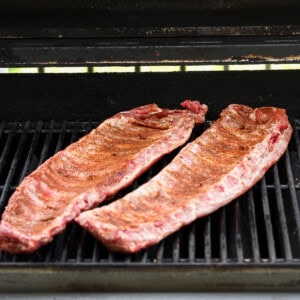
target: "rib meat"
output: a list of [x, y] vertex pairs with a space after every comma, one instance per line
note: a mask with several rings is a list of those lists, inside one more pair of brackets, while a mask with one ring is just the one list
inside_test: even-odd
[[195, 124], [203, 122], [207, 107], [196, 101], [185, 100], [182, 105], [188, 109], [184, 110], [176, 110], [162, 109], [154, 104], [139, 107], [132, 110], [120, 113], [108, 119], [91, 132], [77, 142], [72, 144], [49, 159], [30, 175], [25, 178], [10, 199], [2, 218], [0, 226], [0, 248], [11, 253], [20, 253], [31, 252], [52, 240], [54, 235], [62, 231], [68, 222], [73, 219], [81, 212], [95, 206], [121, 189], [131, 184], [141, 173], [147, 169], [163, 155], [170, 152], [187, 141]]
[[220, 118], [203, 134], [194, 141], [184, 147], [168, 166], [149, 181], [124, 197], [111, 204], [81, 214], [75, 220], [103, 242], [111, 251], [134, 252], [156, 243], [185, 225], [190, 223], [195, 219], [206, 215], [225, 205], [249, 189], [265, 174], [266, 170], [280, 158], [286, 150], [291, 136], [292, 131], [285, 110], [271, 107], [266, 107], [255, 109], [242, 105], [232, 104], [223, 111]]

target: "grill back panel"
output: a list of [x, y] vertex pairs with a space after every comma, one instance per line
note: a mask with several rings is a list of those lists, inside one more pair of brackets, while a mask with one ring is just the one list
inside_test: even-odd
[[183, 99], [196, 99], [207, 104], [209, 108], [207, 118], [211, 120], [218, 118], [220, 111], [232, 103], [240, 103], [254, 107], [263, 106], [276, 106], [285, 108], [290, 117], [298, 118], [300, 114], [300, 104], [298, 100], [300, 96], [299, 71], [261, 71], [241, 72], [226, 71], [222, 72], [190, 72], [156, 73], [94, 74], [8, 74], [0, 74], [0, 86], [5, 87], [0, 90], [0, 99], [2, 99], [0, 114], [0, 120], [11, 121], [19, 120], [24, 121], [52, 120], [85, 121], [90, 120], [99, 122], [118, 112], [137, 106], [155, 102], [164, 107], [178, 107]]

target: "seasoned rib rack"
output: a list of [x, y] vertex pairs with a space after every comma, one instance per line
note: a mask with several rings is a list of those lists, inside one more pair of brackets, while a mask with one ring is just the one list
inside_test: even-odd
[[10, 199], [2, 217], [0, 228], [0, 248], [10, 253], [30, 253], [52, 240], [54, 235], [58, 234], [65, 228], [67, 223], [71, 221], [81, 212], [99, 204], [129, 185], [146, 170], [152, 166], [163, 155], [170, 152], [185, 143], [197, 123], [203, 123], [207, 109], [207, 105], [202, 105], [197, 101], [186, 100], [182, 104], [187, 110], [179, 110], [161, 109], [155, 104], [150, 104], [119, 113], [103, 122], [96, 128], [79, 140], [53, 155], [28, 176], [24, 178]]

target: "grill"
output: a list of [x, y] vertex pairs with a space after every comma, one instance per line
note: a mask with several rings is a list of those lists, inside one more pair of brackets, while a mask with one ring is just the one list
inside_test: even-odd
[[[108, 265], [132, 263], [138, 265], [173, 263], [187, 265], [194, 263], [202, 265], [217, 263], [224, 265], [253, 263], [258, 264], [270, 263], [277, 264], [300, 263], [300, 224], [299, 207], [297, 196], [300, 186], [297, 182], [299, 175], [297, 168], [300, 164], [299, 159], [300, 152], [299, 120], [295, 120], [295, 134], [289, 150], [280, 162], [271, 169], [261, 181], [253, 189], [236, 201], [212, 215], [199, 220], [170, 237], [157, 246], [133, 255], [111, 254], [84, 231], [74, 224], [70, 225], [66, 232], [56, 237], [54, 242], [33, 254], [24, 256], [3, 254], [1, 258], [3, 262], [19, 262], [26, 265], [30, 262], [53, 262], [57, 264], [79, 264]], [[56, 122], [52, 121], [47, 123], [41, 121], [36, 123], [2, 123], [1, 132], [1, 177], [1, 203], [3, 208], [11, 194], [24, 176], [34, 169], [48, 157], [72, 142], [95, 126], [95, 122]], [[171, 160], [172, 154], [167, 157], [140, 178], [128, 189], [117, 195], [115, 200], [148, 180]]]
[[[288, 63], [295, 66], [299, 61], [300, 46], [298, 16], [299, 6], [291, 1], [252, 1], [236, 1], [232, 0], [201, 4], [196, 1], [176, 2], [170, 7], [164, 3], [136, 1], [134, 5], [111, 1], [97, 1], [69, 6], [66, 0], [59, 4], [47, 3], [43, 6], [33, 3], [23, 16], [24, 9], [21, 4], [8, 0], [0, 14], [0, 68], [19, 67], [37, 68], [37, 74], [0, 74], [0, 214], [4, 211], [9, 198], [23, 178], [55, 153], [78, 139], [107, 118], [120, 111], [148, 103], [155, 102], [163, 107], [175, 108], [184, 98], [197, 99], [208, 105], [207, 123], [194, 129], [191, 140], [200, 135], [227, 105], [235, 102], [253, 106], [278, 106], [286, 109], [295, 130], [287, 152], [252, 189], [225, 207], [206, 217], [198, 220], [165, 239], [159, 244], [131, 255], [113, 254], [76, 223], [70, 223], [62, 234], [56, 236], [52, 242], [30, 255], [11, 255], [0, 251], [0, 290], [4, 292], [127, 291], [300, 291], [300, 104], [299, 70], [285, 71], [270, 71], [279, 63]], [[161, 160], [132, 184], [109, 201], [119, 198], [147, 181], [171, 161], [178, 150]], [[83, 74], [45, 74], [46, 67], [85, 66], [88, 72]], [[94, 69], [108, 66], [132, 66], [133, 73], [93, 73]], [[194, 64], [204, 67], [213, 64], [222, 66], [222, 72], [188, 72]], [[144, 68], [158, 65], [175, 67], [176, 72], [144, 73]], [[266, 66], [263, 71], [231, 71], [236, 66], [246, 65], [262, 64]], [[269, 12], [267, 17], [258, 17], [256, 9]], [[12, 26], [12, 17], [18, 17]]]
[[[71, 271], [78, 275], [89, 267], [98, 275], [108, 269], [113, 272], [112, 279], [108, 276], [97, 288], [103, 288], [104, 282], [109, 286], [117, 279], [123, 281], [119, 268], [134, 273], [133, 279], [142, 271], [146, 270], [151, 284], [144, 286], [139, 284], [139, 289], [169, 289], [167, 278], [159, 279], [164, 280], [163, 287], [155, 280], [153, 272], [163, 270], [169, 272], [174, 268], [189, 273], [201, 271], [214, 267], [222, 269], [234, 268], [229, 275], [234, 276], [241, 268], [258, 270], [263, 273], [270, 268], [276, 273], [288, 268], [287, 278], [280, 278], [280, 289], [284, 284], [297, 287], [298, 282], [292, 270], [297, 271], [300, 263], [300, 216], [298, 196], [299, 192], [300, 123], [299, 119], [293, 119], [294, 134], [287, 153], [276, 165], [269, 170], [263, 179], [246, 194], [210, 216], [200, 219], [164, 240], [159, 244], [132, 255], [112, 254], [89, 234], [75, 223], [68, 226], [65, 232], [55, 237], [54, 241], [31, 255], [11, 255], [1, 252], [0, 263], [5, 272], [1, 288], [8, 289], [10, 285], [7, 276], [17, 267], [20, 274], [30, 272], [31, 268], [41, 268], [50, 282], [44, 279], [39, 284], [39, 289], [57, 288], [75, 290], [73, 285], [64, 285]], [[28, 174], [46, 159], [96, 126], [97, 122], [37, 121], [39, 122], [28, 122], [2, 122], [0, 129], [1, 152], [0, 165], [1, 211], [6, 204], [9, 197], [24, 176]], [[116, 195], [116, 199], [130, 191], [149, 179], [170, 161], [175, 153], [167, 156], [141, 177], [132, 186]], [[65, 268], [63, 288], [49, 273], [48, 267], [57, 271]], [[176, 289], [182, 290], [186, 283], [182, 276], [173, 274], [181, 283]], [[201, 134], [202, 128], [194, 130], [192, 139]], [[201, 288], [215, 287], [209, 282], [204, 283]], [[132, 282], [126, 282], [125, 288], [130, 290]], [[218, 282], [223, 289], [229, 283]], [[94, 289], [90, 282], [84, 289]], [[275, 288], [277, 281], [271, 282], [266, 281]], [[256, 282], [256, 289], [265, 288]], [[236, 282], [250, 286], [251, 282]], [[25, 274], [30, 278], [34, 273]], [[24, 278], [19, 280], [24, 284]], [[214, 273], [211, 269], [208, 274]], [[134, 270], [129, 271], [128, 266]]]

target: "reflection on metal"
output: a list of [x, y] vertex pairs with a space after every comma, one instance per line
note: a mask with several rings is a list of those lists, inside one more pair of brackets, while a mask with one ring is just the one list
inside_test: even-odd
[[236, 64], [238, 65], [229, 65], [228, 68], [229, 71], [250, 71], [265, 70], [267, 69], [267, 65], [265, 64], [250, 64], [242, 65]]
[[299, 70], [300, 68], [300, 64], [270, 64], [270, 69], [273, 70]]
[[28, 73], [26, 74], [38, 73], [39, 71], [37, 67], [27, 67], [23, 68], [0, 68], [0, 73], [9, 73], [16, 74], [20, 73], [24, 74]]
[[181, 66], [179, 65], [151, 65], [149, 66], [140, 66], [140, 72], [177, 72], [181, 71]]
[[188, 71], [186, 72], [193, 71], [224, 71], [225, 67], [224, 65], [187, 65], [184, 67], [184, 71]]
[[38, 71], [39, 71], [37, 67], [29, 67], [27, 68], [9, 68], [9, 73], [38, 73]]
[[125, 66], [120, 65], [118, 66], [90, 66], [92, 67], [84, 66], [62, 66], [32, 67], [27, 67], [21, 68], [17, 67], [9, 68], [0, 68], [0, 74], [15, 74], [22, 73], [20, 74], [43, 73], [117, 73], [123, 73], [146, 72], [194, 72], [217, 71], [253, 71], [276, 70], [300, 70], [300, 64], [294, 63], [280, 63], [276, 64], [234, 64], [204, 65], [206, 64], [198, 65], [145, 65], [137, 66], [133, 65]]
[[79, 66], [73, 67], [75, 66], [69, 67], [58, 67], [54, 66], [52, 67], [44, 67], [43, 70], [44, 73], [87, 73], [88, 71], [88, 67], [84, 66]]
[[136, 72], [136, 67], [134, 66], [96, 66], [98, 67], [93, 67], [93, 73], [131, 73]]

